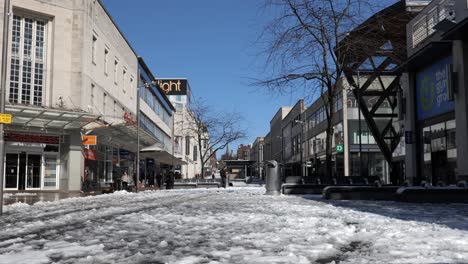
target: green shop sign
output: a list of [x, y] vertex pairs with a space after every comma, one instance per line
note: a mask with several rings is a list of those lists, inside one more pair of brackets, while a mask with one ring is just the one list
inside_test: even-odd
[[343, 153], [344, 151], [344, 145], [342, 144], [337, 144], [336, 147], [336, 152], [339, 153]]

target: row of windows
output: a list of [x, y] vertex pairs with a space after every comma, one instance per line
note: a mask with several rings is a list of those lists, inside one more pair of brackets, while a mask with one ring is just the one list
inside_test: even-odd
[[[307, 121], [308, 129], [311, 129], [323, 122], [327, 120], [327, 115], [326, 110], [327, 112], [326, 106], [323, 106], [309, 116]], [[341, 93], [336, 99], [334, 105], [335, 112], [340, 112], [343, 108], [343, 98]]]
[[166, 146], [171, 144], [171, 140], [169, 136], [168, 136], [150, 119], [145, 115], [144, 114], [140, 114], [140, 126], [146, 131], [154, 136], [162, 143]]
[[301, 134], [298, 135], [292, 139], [292, 154], [295, 155], [301, 153], [302, 148], [301, 139]]
[[140, 96], [148, 105], [163, 121], [167, 126], [171, 127], [171, 116], [165, 109], [161, 104], [157, 98], [153, 93], [151, 90], [153, 88], [149, 87], [145, 87], [140, 90], [141, 92]]
[[44, 85], [44, 70], [45, 52], [44, 48], [45, 38], [45, 30], [46, 22], [33, 19], [14, 14], [12, 26], [12, 39], [10, 69], [10, 78], [9, 101], [14, 103], [38, 105], [42, 105]]
[[[131, 75], [129, 76], [127, 68], [124, 66], [119, 66], [120, 62], [118, 58], [114, 56], [113, 65], [113, 73], [114, 83], [117, 87], [121, 81], [122, 94], [127, 94], [129, 91], [129, 96], [131, 100], [133, 99], [134, 83], [134, 77]], [[106, 44], [103, 50], [103, 66], [105, 76], [109, 76], [109, 63], [110, 49]], [[93, 64], [97, 65], [98, 57], [98, 36], [93, 33], [92, 40], [92, 60]]]

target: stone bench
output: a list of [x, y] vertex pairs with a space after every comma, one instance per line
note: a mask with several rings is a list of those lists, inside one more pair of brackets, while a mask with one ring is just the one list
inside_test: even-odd
[[374, 186], [329, 186], [323, 189], [322, 197], [325, 199], [336, 200], [397, 200], [397, 191], [400, 186], [384, 186], [380, 187]]
[[282, 185], [281, 190], [282, 194], [289, 195], [297, 195], [316, 194], [322, 194], [323, 189], [328, 186], [326, 185], [310, 184], [290, 183], [286, 183]]
[[197, 184], [197, 188], [218, 188], [222, 185], [220, 183], [210, 182], [207, 182], [203, 183], [199, 183]]
[[468, 189], [459, 187], [400, 187], [397, 192], [397, 199], [404, 202], [427, 203], [468, 203]]
[[197, 188], [197, 184], [195, 183], [174, 183], [173, 188], [174, 189], [188, 189]]

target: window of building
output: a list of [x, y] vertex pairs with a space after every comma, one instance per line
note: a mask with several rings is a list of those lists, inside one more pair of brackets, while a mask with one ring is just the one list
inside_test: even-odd
[[177, 112], [181, 112], [183, 109], [183, 104], [179, 103], [174, 103], [174, 108], [175, 108]]
[[108, 65], [109, 49], [107, 48], [105, 48], [104, 53], [104, 72], [107, 77], [108, 74]]
[[113, 117], [116, 118], [117, 117], [116, 113], [117, 109], [117, 103], [114, 99], [113, 108]]
[[335, 106], [335, 111], [338, 112], [341, 110], [342, 110], [343, 106], [343, 96], [341, 93], [336, 97]]
[[[133, 100], [133, 85], [134, 79], [132, 75], [130, 78], [129, 90], [130, 92], [130, 99]], [[142, 90], [144, 90], [143, 88]]]
[[89, 110], [92, 114], [94, 111], [94, 104], [95, 106], [94, 101], [95, 85], [93, 84], [91, 84], [90, 99], [90, 106], [91, 106]]
[[116, 86], [118, 83], [118, 65], [119, 63], [117, 59], [115, 59], [114, 62], [114, 82]]
[[193, 147], [193, 157], [194, 161], [197, 161], [198, 159], [198, 154], [197, 147], [195, 144]]
[[23, 16], [13, 15], [12, 36], [11, 61], [9, 99], [11, 103], [16, 103], [38, 105], [42, 105], [44, 88], [45, 84], [44, 75], [46, 32], [46, 22], [30, 18]]
[[177, 95], [176, 97], [176, 101], [181, 102], [182, 100], [182, 96], [181, 95]]
[[96, 64], [96, 60], [97, 54], [96, 55], [97, 49], [97, 37], [94, 35], [93, 34], [92, 41], [92, 60], [93, 64], [97, 65]]
[[105, 92], [103, 95], [103, 113], [105, 116], [106, 112], [106, 107], [107, 99], [107, 95]]
[[186, 141], [185, 139], [186, 147], [186, 153], [184, 154], [189, 155], [190, 155], [190, 136], [186, 136]]
[[124, 94], [126, 94], [126, 88], [125, 83], [127, 71], [125, 67], [124, 67], [122, 71], [122, 89]]

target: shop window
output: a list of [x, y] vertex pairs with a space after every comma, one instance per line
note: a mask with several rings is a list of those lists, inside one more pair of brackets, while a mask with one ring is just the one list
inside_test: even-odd
[[[56, 155], [45, 155], [44, 158], [44, 176], [43, 183], [44, 189], [56, 189], [57, 185], [57, 177], [58, 175], [57, 170], [58, 164], [58, 160]], [[48, 145], [47, 144], [46, 149]]]

